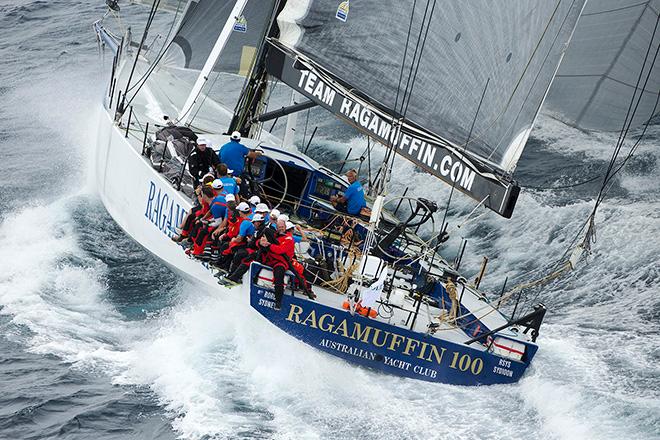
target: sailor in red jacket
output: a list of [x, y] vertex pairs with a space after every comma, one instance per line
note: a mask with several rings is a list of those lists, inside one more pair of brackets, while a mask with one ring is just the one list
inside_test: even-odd
[[275, 309], [280, 310], [284, 291], [284, 275], [294, 256], [295, 250], [295, 244], [292, 233], [294, 226], [291, 222], [278, 221], [277, 225], [278, 233], [276, 237], [277, 243], [271, 244], [265, 236], [260, 239], [259, 243], [260, 247], [264, 248], [263, 260], [264, 264], [271, 266], [273, 271], [274, 279], [275, 301], [276, 302]]

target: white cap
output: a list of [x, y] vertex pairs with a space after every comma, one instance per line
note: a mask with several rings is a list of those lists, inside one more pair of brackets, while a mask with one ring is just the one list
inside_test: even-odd
[[264, 216], [263, 215], [259, 213], [255, 213], [252, 219], [252, 222], [262, 221], [264, 220]]
[[236, 199], [234, 194], [228, 194], [225, 196], [226, 202], [235, 201]]
[[249, 198], [249, 203], [253, 205], [256, 205], [260, 203], [261, 201], [259, 197], [255, 195]]
[[278, 217], [278, 221], [282, 221], [287, 222], [289, 221], [289, 216], [285, 214], [280, 214]]
[[264, 213], [268, 213], [269, 211], [269, 207], [264, 203], [258, 203], [255, 208], [255, 212]]
[[233, 132], [232, 132], [230, 137], [233, 141], [234, 140], [240, 141], [241, 140], [241, 136], [240, 132], [236, 131], [235, 131]]
[[295, 226], [292, 222], [288, 221], [286, 223], [286, 230], [293, 229]]
[[213, 189], [219, 189], [223, 188], [223, 182], [219, 179], [214, 179], [211, 185]]
[[238, 204], [237, 209], [242, 212], [245, 212], [250, 211], [250, 208], [248, 204], [244, 202], [242, 202]]
[[280, 212], [279, 210], [275, 208], [270, 213], [270, 217], [273, 218], [278, 218], [280, 216]]
[[229, 175], [234, 173], [234, 170], [230, 169], [227, 169], [227, 174]]

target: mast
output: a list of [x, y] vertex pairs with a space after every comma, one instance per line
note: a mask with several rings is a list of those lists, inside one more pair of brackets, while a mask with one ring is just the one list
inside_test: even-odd
[[227, 132], [238, 131], [247, 136], [252, 129], [257, 117], [263, 110], [265, 104], [262, 100], [268, 84], [268, 74], [266, 68], [266, 58], [269, 46], [268, 41], [269, 38], [277, 38], [279, 35], [279, 29], [276, 25], [276, 19], [278, 15], [286, 5], [287, 0], [277, 0], [271, 16], [269, 24], [265, 31], [260, 45], [250, 74], [244, 86], [240, 97], [235, 109], [233, 117]]
[[235, 5], [230, 14], [224, 26], [195, 83], [188, 97], [177, 118], [177, 123], [182, 124], [188, 122], [193, 114], [191, 111], [200, 93], [206, 82], [229, 38], [236, 20], [241, 14], [248, 0], [237, 0]]

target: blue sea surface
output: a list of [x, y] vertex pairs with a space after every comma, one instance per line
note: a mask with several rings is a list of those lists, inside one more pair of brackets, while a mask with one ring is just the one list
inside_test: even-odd
[[[90, 161], [112, 54], [99, 52], [91, 24], [105, 13], [104, 1], [60, 0], [15, 0], [0, 2], [0, 382], [0, 439], [226, 439], [233, 438], [412, 439], [660, 439], [660, 152], [660, 124], [652, 125], [635, 155], [615, 180], [596, 217], [597, 238], [587, 265], [541, 289], [531, 290], [520, 299], [522, 311], [541, 301], [549, 310], [538, 341], [540, 349], [532, 367], [517, 385], [468, 388], [425, 383], [364, 371], [290, 339], [222, 291], [210, 291], [183, 281], [121, 231], [103, 207], [92, 184]], [[449, 217], [452, 237], [442, 253], [453, 259], [464, 236], [469, 241], [463, 267], [469, 276], [477, 273], [483, 254], [491, 258], [483, 287], [496, 295], [507, 277], [509, 287], [539, 276], [564, 254], [591, 211], [601, 180], [571, 187], [603, 173], [617, 139], [617, 133], [588, 133], [565, 126], [550, 115], [541, 115], [515, 174], [523, 190], [511, 221], [489, 213], [457, 230], [475, 203], [454, 193]], [[305, 141], [315, 125], [321, 127], [309, 153], [316, 160], [336, 168], [352, 147], [351, 159], [363, 152], [367, 141], [316, 108], [298, 119], [308, 123]], [[389, 191], [434, 199], [443, 209], [451, 188], [398, 159]], [[140, 35], [149, 8], [120, 1], [124, 24]], [[378, 146], [372, 156], [374, 171], [385, 151]], [[165, 35], [168, 17], [156, 20]], [[433, 232], [426, 226], [420, 233], [427, 236]]]

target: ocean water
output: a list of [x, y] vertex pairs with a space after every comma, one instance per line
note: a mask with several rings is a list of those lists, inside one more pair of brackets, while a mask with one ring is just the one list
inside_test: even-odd
[[[572, 274], [526, 295], [521, 304], [525, 308], [540, 300], [550, 308], [539, 339], [540, 351], [525, 377], [516, 385], [469, 388], [424, 383], [377, 374], [353, 367], [292, 340], [219, 291], [208, 291], [180, 280], [123, 233], [106, 212], [89, 183], [88, 163], [109, 61], [99, 56], [90, 24], [104, 12], [103, 2], [14, 0], [0, 3], [0, 320], [0, 439], [223, 439], [228, 438], [418, 439], [660, 439], [660, 206], [660, 126], [655, 124], [626, 169], [620, 174], [597, 216], [597, 240], [588, 263]], [[511, 287], [535, 275], [560, 258], [591, 210], [599, 182], [555, 191], [547, 188], [575, 183], [599, 174], [606, 165], [617, 136], [581, 132], [542, 115], [516, 174], [524, 189], [512, 220], [486, 215], [457, 229], [475, 204], [459, 196], [454, 198], [450, 213], [452, 238], [444, 252], [452, 258], [463, 236], [469, 243], [463, 267], [468, 274], [477, 272], [482, 254], [491, 258], [483, 287], [497, 293], [507, 276]], [[444, 206], [449, 189], [400, 160], [391, 184], [393, 194], [407, 188]], [[349, 147], [360, 153], [366, 142], [352, 133], [333, 132], [333, 123], [326, 123], [310, 155], [325, 163], [343, 159]], [[137, 25], [147, 12], [139, 6], [122, 5], [126, 15]], [[324, 123], [327, 117], [311, 112], [311, 125]], [[382, 158], [382, 149], [374, 150], [373, 159]]]

